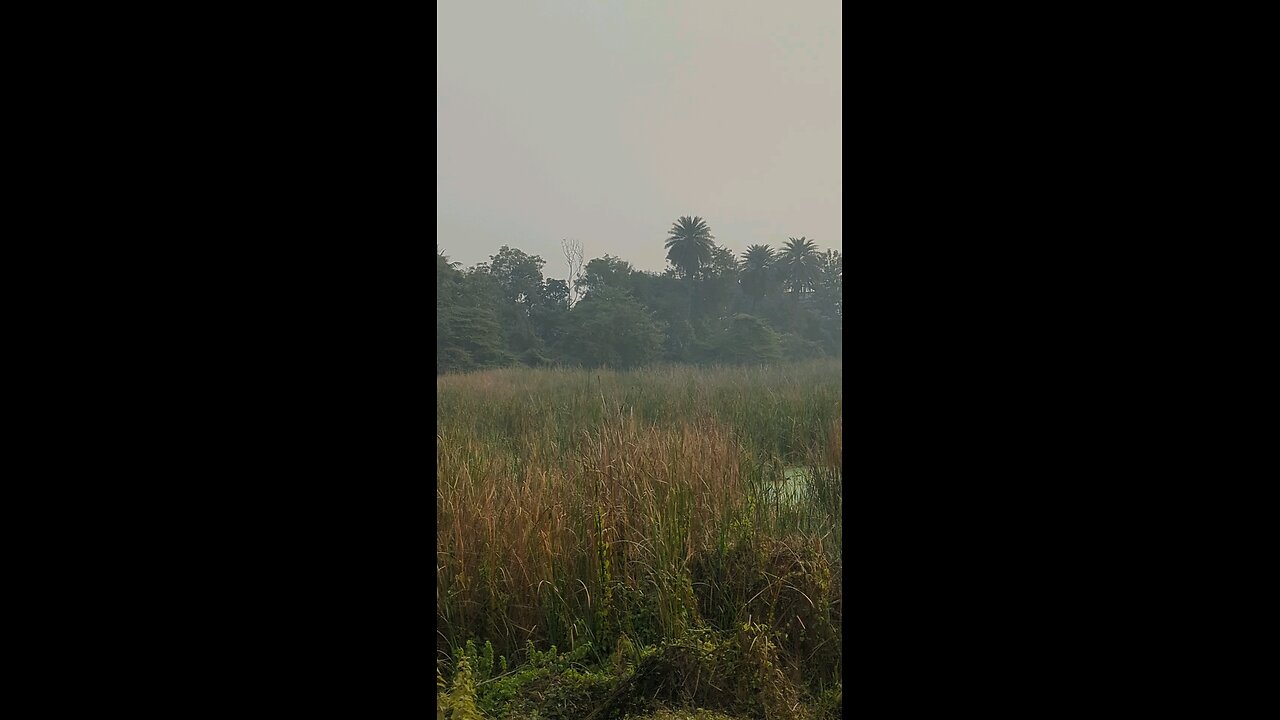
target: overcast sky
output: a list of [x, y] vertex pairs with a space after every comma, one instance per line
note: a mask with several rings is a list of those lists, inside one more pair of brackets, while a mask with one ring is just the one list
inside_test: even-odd
[[437, 0], [437, 246], [466, 266], [485, 260], [504, 244], [544, 257], [546, 277], [566, 277], [560, 239], [580, 239], [588, 259], [610, 253], [644, 270], [664, 269], [666, 232], [680, 215], [699, 215], [708, 221], [717, 242], [739, 254], [753, 242], [779, 247], [789, 236], [813, 238], [820, 249], [842, 249], [842, 71], [841, 2], [832, 0]]

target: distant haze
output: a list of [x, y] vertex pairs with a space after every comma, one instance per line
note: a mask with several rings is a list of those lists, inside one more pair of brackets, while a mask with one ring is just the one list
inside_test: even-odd
[[486, 260], [504, 244], [544, 257], [546, 277], [566, 277], [561, 238], [581, 240], [587, 260], [607, 253], [620, 256], [644, 271], [666, 267], [664, 241], [671, 224], [682, 214], [706, 218], [718, 242], [739, 254], [753, 242], [779, 247], [789, 236], [813, 238], [821, 250], [842, 248], [842, 73], [841, 2], [830, 0], [614, 0], [437, 0], [437, 247], [467, 266]]

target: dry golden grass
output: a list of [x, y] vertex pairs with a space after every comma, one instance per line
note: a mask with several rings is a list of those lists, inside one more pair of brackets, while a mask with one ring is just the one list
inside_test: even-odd
[[[742, 554], [741, 547], [762, 547], [761, 540], [796, 548], [795, 558], [817, 556], [838, 572], [841, 499], [841, 393], [838, 361], [822, 361], [766, 368], [662, 368], [631, 372], [540, 370], [507, 370], [437, 378], [437, 585], [438, 651], [446, 657], [469, 637], [491, 641], [498, 652], [513, 658], [529, 641], [542, 648], [554, 644], [567, 651], [589, 642], [602, 660], [623, 635], [645, 644], [682, 636], [692, 628], [745, 616], [762, 595], [784, 606], [787, 589], [765, 576], [731, 583], [724, 571], [735, 557], [752, 557], [767, 565], [770, 553]], [[770, 501], [766, 491], [792, 465], [809, 467], [812, 480], [799, 502]], [[694, 566], [712, 573], [695, 589]], [[694, 597], [713, 592], [717, 604], [710, 606]], [[789, 558], [787, 568], [809, 566]], [[788, 587], [810, 587], [792, 579]]]

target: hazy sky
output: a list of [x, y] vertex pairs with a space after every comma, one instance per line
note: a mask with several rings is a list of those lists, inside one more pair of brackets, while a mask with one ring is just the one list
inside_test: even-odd
[[789, 236], [813, 238], [820, 249], [842, 249], [842, 71], [841, 2], [830, 0], [437, 0], [437, 228], [439, 249], [466, 266], [485, 260], [504, 244], [544, 257], [546, 277], [566, 277], [561, 238], [581, 240], [588, 260], [609, 252], [644, 270], [664, 269], [666, 232], [680, 215], [699, 215], [707, 220], [718, 243], [740, 254], [752, 242], [780, 246]]

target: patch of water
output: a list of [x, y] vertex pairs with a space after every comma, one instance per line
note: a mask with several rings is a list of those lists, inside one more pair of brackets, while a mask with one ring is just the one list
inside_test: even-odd
[[766, 500], [791, 505], [796, 505], [804, 499], [813, 481], [814, 469], [803, 466], [794, 466], [785, 468], [781, 479], [774, 480], [771, 487], [766, 488]]
[[767, 488], [766, 500], [773, 502], [779, 502], [790, 505], [798, 504], [804, 496], [811, 476], [811, 469], [799, 466], [784, 468], [783, 477], [774, 481], [771, 488]]

